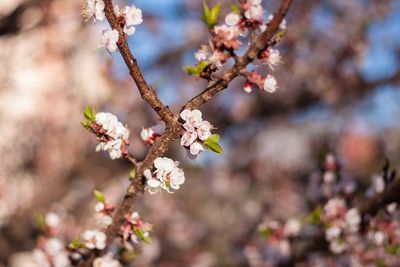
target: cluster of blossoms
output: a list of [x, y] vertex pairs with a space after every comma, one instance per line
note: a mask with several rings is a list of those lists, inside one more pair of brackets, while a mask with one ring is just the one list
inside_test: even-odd
[[[267, 29], [271, 20], [274, 18], [271, 14], [266, 22], [264, 19], [264, 10], [261, 4], [262, 0], [248, 0], [242, 2], [236, 9], [225, 17], [225, 24], [214, 26], [211, 31], [212, 37], [209, 46], [202, 45], [200, 49], [195, 52], [195, 58], [199, 64], [206, 61], [209, 65], [204, 70], [212, 72], [216, 71], [221, 68], [224, 63], [232, 56], [233, 51], [239, 49], [242, 44], [241, 38], [247, 38], [249, 32], [257, 33], [261, 33]], [[275, 92], [277, 88], [277, 80], [270, 74], [264, 77], [253, 70], [246, 75], [247, 80], [243, 87], [245, 92], [250, 93], [254, 86], [271, 93]], [[257, 60], [254, 64], [264, 64], [269, 66], [274, 71], [274, 67], [282, 63], [281, 57], [278, 50], [271, 47], [278, 42], [275, 41], [257, 55]], [[280, 26], [281, 31], [286, 28], [286, 23], [284, 20]]]
[[90, 250], [94, 249], [103, 250], [106, 246], [106, 236], [104, 232], [100, 230], [96, 229], [91, 229], [93, 230], [86, 230], [82, 235], [82, 241], [85, 247]]
[[204, 143], [211, 135], [211, 131], [214, 127], [207, 121], [202, 119], [202, 115], [201, 111], [197, 110], [189, 111], [191, 110], [184, 110], [180, 113], [180, 117], [184, 120], [183, 128], [184, 132], [181, 138], [181, 145], [187, 149], [192, 156], [197, 156], [201, 152], [205, 150]]
[[291, 254], [291, 249], [289, 239], [296, 237], [300, 233], [302, 225], [298, 220], [294, 219], [290, 219], [284, 224], [279, 223], [281, 222], [275, 221], [267, 221], [259, 225], [258, 229], [264, 238], [267, 238], [270, 246], [278, 251], [281, 255], [288, 256]]
[[[116, 29], [108, 30], [104, 30], [101, 42], [101, 46], [106, 48], [111, 53], [116, 51], [118, 47], [117, 43], [121, 34], [125, 34], [129, 36], [134, 34], [136, 30], [135, 26], [139, 25], [143, 22], [142, 15], [142, 11], [134, 6], [127, 6], [123, 9], [120, 9], [117, 5], [114, 7], [114, 11], [123, 30], [120, 34]], [[105, 16], [105, 4], [103, 0], [87, 0], [82, 11], [82, 15], [85, 19], [87, 21], [93, 17], [94, 21], [100, 21], [104, 20]]]
[[158, 157], [154, 162], [154, 171], [147, 169], [143, 172], [146, 179], [146, 183], [148, 191], [152, 194], [159, 192], [161, 188], [167, 191], [167, 192], [172, 193], [179, 189], [181, 185], [185, 182], [185, 178], [184, 173], [182, 169], [178, 168], [179, 163], [170, 159], [166, 157]]
[[122, 237], [125, 247], [129, 250], [133, 250], [132, 244], [137, 244], [141, 241], [144, 241], [148, 243], [151, 241], [150, 237], [150, 233], [154, 227], [152, 225], [143, 221], [140, 216], [138, 212], [133, 212], [133, 213], [125, 216], [125, 222], [121, 226], [121, 233]]
[[340, 198], [332, 198], [325, 204], [324, 209], [323, 221], [326, 226], [325, 236], [326, 240], [330, 242], [330, 250], [334, 253], [338, 254], [343, 252], [346, 248], [347, 243], [347, 239], [351, 238], [351, 234], [356, 234], [359, 230], [360, 225], [361, 221], [361, 217], [357, 209], [354, 208], [348, 209], [345, 200]]
[[129, 130], [120, 122], [118, 120], [116, 116], [110, 113], [105, 113], [101, 112], [96, 114], [94, 122], [90, 125], [90, 129], [97, 135], [100, 142], [96, 148], [96, 151], [101, 151], [99, 150], [107, 151], [112, 159], [122, 158], [128, 154], [127, 146], [129, 145], [128, 137], [129, 139]]
[[34, 263], [38, 266], [51, 267], [67, 267], [71, 266], [70, 264], [68, 251], [66, 249], [63, 242], [59, 238], [55, 237], [58, 232], [60, 225], [61, 220], [60, 220], [59, 216], [54, 213], [48, 213], [44, 218], [43, 222], [40, 223], [44, 231], [44, 235], [39, 238], [38, 242], [37, 247], [33, 252], [33, 259]]
[[107, 227], [113, 223], [112, 214], [112, 213], [115, 209], [115, 205], [113, 205], [109, 204], [104, 201], [98, 201], [95, 206], [95, 210], [99, 216], [99, 221], [101, 226], [103, 227]]

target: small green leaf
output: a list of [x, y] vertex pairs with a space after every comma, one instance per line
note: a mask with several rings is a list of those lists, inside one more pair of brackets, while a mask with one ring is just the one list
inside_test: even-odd
[[36, 224], [40, 227], [41, 227], [45, 226], [46, 222], [45, 224], [45, 219], [42, 213], [38, 212], [35, 213], [35, 218]]
[[214, 134], [210, 136], [204, 143], [207, 149], [211, 150], [216, 153], [223, 154], [223, 150], [221, 146], [218, 144], [220, 137], [218, 134]]
[[129, 174], [130, 180], [134, 180], [136, 176], [136, 169], [135, 168], [131, 170]]
[[141, 229], [136, 229], [135, 233], [137, 237], [141, 239], [142, 240], [147, 243], [151, 243], [151, 241], [152, 241], [150, 237], [145, 235], [145, 232]]
[[197, 65], [193, 67], [194, 66], [185, 66], [184, 69], [187, 73], [189, 75], [200, 75], [203, 70], [209, 65], [209, 62], [207, 61], [202, 61], [197, 64]]
[[84, 114], [85, 119], [86, 117], [87, 122], [91, 123], [92, 122], [95, 120], [96, 112], [96, 110], [94, 106], [93, 108], [88, 105], [85, 107]]
[[263, 227], [259, 229], [259, 232], [262, 237], [266, 239], [267, 239], [271, 236], [272, 232], [273, 231], [269, 228], [267, 227]]
[[310, 224], [317, 225], [321, 223], [322, 212], [322, 208], [319, 206], [314, 209], [314, 210], [306, 219], [306, 221]]
[[386, 253], [394, 255], [398, 255], [400, 252], [400, 246], [395, 244], [387, 244], [385, 247], [385, 249]]
[[94, 190], [94, 194], [93, 192], [95, 199], [99, 202], [100, 202], [104, 203], [105, 201], [105, 196], [100, 191], [96, 190]]
[[240, 14], [241, 12], [241, 10], [239, 6], [233, 3], [230, 3], [230, 7], [233, 13]]
[[274, 35], [273, 40], [277, 43], [278, 43], [282, 40], [286, 33], [286, 29], [281, 29], [283, 30], [280, 30]]
[[215, 6], [210, 9], [204, 0], [203, 1], [203, 20], [209, 28], [211, 28], [218, 24], [218, 20], [219, 14], [221, 7], [221, 2], [218, 2]]
[[75, 238], [69, 245], [69, 248], [73, 249], [77, 249], [84, 248], [85, 246], [82, 241], [81, 241], [79, 237]]

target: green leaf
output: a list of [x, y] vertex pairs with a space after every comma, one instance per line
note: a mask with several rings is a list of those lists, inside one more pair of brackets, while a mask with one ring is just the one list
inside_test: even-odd
[[76, 238], [69, 244], [69, 248], [74, 249], [78, 249], [83, 248], [85, 247], [83, 243], [78, 236], [77, 238]]
[[96, 112], [96, 110], [94, 106], [93, 108], [88, 105], [86, 105], [84, 112], [84, 117], [86, 118], [87, 122], [91, 123], [92, 122], [95, 120]]
[[218, 134], [214, 134], [210, 136], [204, 143], [207, 149], [211, 150], [216, 153], [223, 154], [223, 150], [221, 146], [218, 144], [220, 137]]
[[129, 174], [130, 180], [134, 180], [136, 176], [136, 169], [135, 168], [131, 170]]
[[395, 244], [387, 244], [385, 247], [385, 249], [386, 253], [394, 255], [398, 255], [400, 252], [400, 246]]
[[36, 224], [40, 227], [41, 227], [45, 226], [46, 222], [45, 224], [45, 219], [42, 213], [38, 212], [35, 213], [35, 218]]
[[262, 237], [266, 239], [267, 239], [271, 236], [272, 232], [273, 231], [269, 228], [267, 227], [263, 227], [259, 229], [259, 232]]
[[193, 67], [194, 66], [185, 66], [184, 69], [187, 73], [189, 75], [200, 75], [203, 70], [209, 65], [209, 62], [207, 61], [202, 61], [197, 64], [197, 65]]
[[104, 203], [105, 201], [105, 196], [100, 191], [96, 190], [94, 190], [94, 194], [93, 192], [95, 199], [99, 202], [100, 202]]
[[282, 40], [286, 33], [286, 29], [281, 29], [283, 30], [280, 30], [274, 35], [273, 40], [277, 43], [278, 43]]
[[218, 2], [215, 6], [210, 9], [204, 0], [203, 1], [203, 20], [208, 27], [211, 28], [218, 24], [218, 19], [221, 8], [221, 2]]
[[147, 243], [151, 243], [151, 241], [152, 241], [150, 237], [145, 235], [144, 231], [141, 229], [136, 229], [135, 233], [137, 237], [141, 239], [142, 240]]
[[310, 224], [317, 225], [321, 223], [322, 212], [322, 208], [319, 206], [314, 209], [314, 210], [306, 219], [306, 221]]
[[241, 10], [239, 6], [233, 3], [230, 3], [230, 7], [233, 13], [240, 14], [241, 12]]

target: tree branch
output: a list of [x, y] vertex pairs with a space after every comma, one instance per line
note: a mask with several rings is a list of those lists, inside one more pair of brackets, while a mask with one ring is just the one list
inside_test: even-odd
[[[115, 15], [112, 0], [104, 0], [106, 17], [112, 28], [119, 32], [119, 40], [117, 44], [120, 52], [135, 82], [142, 97], [161, 118], [166, 123], [166, 129], [157, 142], [151, 147], [142, 163], [136, 163], [137, 171], [135, 179], [130, 185], [122, 202], [114, 214], [113, 223], [106, 231], [108, 245], [119, 235], [120, 228], [124, 221], [125, 215], [133, 211], [135, 201], [144, 190], [143, 172], [147, 169], [151, 169], [155, 159], [165, 154], [173, 141], [179, 138], [182, 129], [182, 125], [170, 110], [168, 106], [164, 105], [158, 97], [156, 92], [150, 88], [145, 80], [136, 60], [130, 50], [121, 25]], [[284, 0], [279, 10], [270, 24], [268, 28], [250, 47], [243, 57], [238, 57], [233, 68], [226, 72], [223, 77], [207, 88], [201, 93], [188, 102], [182, 109], [196, 109], [208, 101], [216, 94], [226, 88], [233, 79], [246, 70], [246, 66], [253, 61], [258, 52], [266, 48], [270, 40], [276, 32], [288, 9], [293, 0]], [[77, 266], [84, 267], [90, 267], [95, 257], [93, 253]]]

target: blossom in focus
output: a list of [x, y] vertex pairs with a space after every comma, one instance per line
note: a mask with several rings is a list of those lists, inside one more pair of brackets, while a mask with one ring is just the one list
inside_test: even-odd
[[93, 230], [87, 230], [83, 233], [82, 238], [82, 240], [86, 248], [91, 249], [97, 249], [101, 250], [105, 248], [106, 246], [106, 235], [102, 231], [95, 229]]
[[118, 47], [117, 48], [117, 43], [119, 39], [119, 34], [117, 30], [113, 29], [114, 30], [105, 30], [103, 33], [103, 35], [101, 41], [101, 45], [102, 47], [106, 47], [109, 52], [112, 53], [116, 51]]
[[123, 17], [125, 22], [124, 25], [123, 31], [129, 36], [134, 34], [136, 30], [135, 26], [141, 24], [143, 21], [142, 14], [142, 10], [138, 8], [137, 9], [134, 5], [130, 6], [126, 6], [122, 11], [117, 5], [113, 8], [115, 12], [118, 17]]
[[101, 21], [104, 20], [105, 16], [105, 12], [104, 11], [105, 5], [103, 1], [104, 0], [87, 0], [87, 1], [84, 5], [82, 13], [82, 15], [85, 19], [85, 21], [87, 21], [92, 17], [93, 17], [95, 22], [97, 20]]
[[209, 122], [202, 119], [202, 115], [201, 111], [197, 110], [189, 111], [191, 110], [183, 110], [179, 116], [185, 121], [183, 126], [184, 131], [181, 137], [181, 145], [188, 149], [191, 155], [196, 156], [201, 152], [205, 150], [204, 141], [211, 136], [211, 131], [213, 127]]
[[101, 150], [109, 152], [111, 159], [115, 159], [120, 158], [128, 154], [127, 147], [129, 144], [128, 137], [129, 139], [129, 130], [120, 122], [118, 120], [116, 116], [110, 113], [101, 112], [96, 114], [94, 124], [92, 127], [93, 131], [98, 135], [101, 142], [99, 144], [96, 148], [96, 152]]
[[144, 175], [146, 179], [147, 188], [150, 193], [154, 193], [159, 192], [161, 188], [165, 190], [170, 193], [172, 193], [180, 188], [181, 185], [185, 182], [185, 178], [184, 173], [181, 169], [177, 167], [179, 164], [178, 162], [173, 160], [166, 157], [159, 157], [154, 161], [154, 165], [155, 169], [153, 173], [148, 169], [144, 170]]

